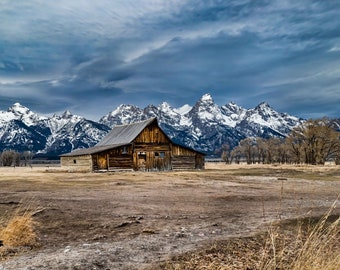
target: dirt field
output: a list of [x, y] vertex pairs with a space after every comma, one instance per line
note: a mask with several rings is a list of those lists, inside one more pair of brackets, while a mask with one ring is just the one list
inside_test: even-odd
[[[340, 166], [302, 166], [298, 167], [282, 166], [228, 165], [211, 163], [206, 165], [206, 170], [185, 172], [144, 173], [130, 172], [108, 173], [67, 173], [58, 168], [37, 167], [29, 168], [0, 168], [0, 219], [4, 220], [20, 207], [28, 206], [38, 210], [34, 217], [39, 223], [37, 229], [40, 239], [41, 247], [25, 251], [0, 262], [0, 270], [17, 269], [140, 269], [154, 267], [176, 255], [201, 248], [217, 240], [225, 240], [232, 237], [245, 237], [264, 230], [274, 221], [310, 216], [319, 216], [325, 213], [338, 197], [340, 192]], [[334, 214], [339, 215], [340, 211], [338, 207]]]

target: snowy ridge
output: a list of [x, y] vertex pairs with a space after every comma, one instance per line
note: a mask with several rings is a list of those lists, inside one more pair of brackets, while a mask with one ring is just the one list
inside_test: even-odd
[[[150, 117], [157, 117], [161, 126], [166, 133], [175, 141], [205, 152], [211, 153], [220, 147], [222, 144], [227, 143], [233, 147], [237, 145], [239, 141], [247, 137], [266, 137], [275, 136], [284, 137], [289, 133], [291, 129], [301, 124], [304, 120], [285, 113], [280, 113], [276, 111], [264, 102], [252, 109], [245, 109], [232, 102], [220, 107], [216, 104], [210, 94], [204, 94], [193, 107], [187, 104], [179, 108], [172, 108], [168, 103], [164, 102], [157, 107], [153, 105], [149, 105], [145, 108], [141, 109], [135, 106], [127, 111], [125, 105], [122, 105], [99, 120], [100, 123], [113, 127], [118, 124], [121, 124], [123, 118], [125, 124], [134, 122], [146, 119]], [[124, 117], [128, 113], [128, 118]]]
[[42, 153], [50, 155], [57, 155], [71, 151], [77, 148], [86, 148], [94, 145], [106, 135], [110, 128], [104, 125], [91, 121], [79, 116], [73, 115], [70, 111], [65, 111], [61, 116], [55, 115], [51, 117], [42, 116], [32, 112], [26, 107], [16, 103], [6, 111], [0, 111], [0, 150], [33, 151], [37, 153]]
[[252, 109], [245, 109], [232, 102], [222, 106], [217, 105], [210, 94], [205, 94], [192, 106], [186, 104], [178, 108], [174, 108], [165, 101], [157, 106], [149, 105], [142, 109], [136, 106], [123, 104], [104, 116], [97, 122], [86, 119], [80, 116], [74, 115], [69, 111], [65, 111], [62, 115], [54, 115], [50, 117], [38, 115], [19, 103], [15, 103], [6, 111], [0, 111], [0, 151], [7, 149], [13, 149], [19, 151], [29, 150], [48, 155], [59, 155], [80, 148], [87, 148], [95, 145], [116, 125], [128, 124], [152, 117], [157, 117], [161, 127], [173, 141], [207, 153], [212, 153], [226, 143], [233, 147], [237, 145], [239, 141], [247, 137], [263, 137], [267, 138], [273, 136], [284, 137], [295, 127], [305, 121], [285, 113], [279, 113], [264, 102]]

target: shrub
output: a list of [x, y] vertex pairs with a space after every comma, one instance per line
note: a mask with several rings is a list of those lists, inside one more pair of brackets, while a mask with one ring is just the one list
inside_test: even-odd
[[15, 253], [22, 248], [33, 248], [39, 246], [39, 239], [35, 229], [38, 223], [34, 220], [33, 215], [38, 211], [34, 210], [26, 210], [22, 213], [21, 209], [18, 209], [14, 214], [8, 221], [2, 220], [0, 224], [6, 224], [1, 228], [0, 226], [0, 239], [2, 242], [3, 247], [0, 247], [0, 258], [10, 254]]

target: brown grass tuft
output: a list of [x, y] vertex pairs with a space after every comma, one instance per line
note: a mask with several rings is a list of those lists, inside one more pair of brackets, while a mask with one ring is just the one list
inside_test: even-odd
[[34, 220], [33, 216], [39, 210], [29, 210], [28, 206], [26, 210], [22, 211], [22, 207], [18, 208], [12, 216], [7, 222], [2, 220], [1, 224], [6, 224], [2, 229], [0, 226], [0, 239], [3, 245], [0, 249], [0, 258], [4, 258], [9, 255], [12, 255], [16, 253], [22, 248], [33, 248], [39, 246], [39, 239], [35, 229], [38, 223]]

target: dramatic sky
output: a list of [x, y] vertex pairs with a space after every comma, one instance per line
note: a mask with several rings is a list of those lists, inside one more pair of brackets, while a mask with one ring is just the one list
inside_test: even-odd
[[252, 108], [266, 100], [275, 110], [306, 118], [327, 117], [340, 117], [340, 2], [328, 0], [114, 0], [0, 0], [0, 110], [5, 110], [15, 102], [19, 102], [36, 112], [44, 114], [59, 113], [67, 109], [74, 113], [95, 120], [124, 103], [144, 107], [149, 104], [157, 105], [165, 100], [173, 107], [179, 107], [185, 104], [193, 105], [204, 93], [210, 93], [218, 105], [223, 105], [232, 101], [245, 108]]

